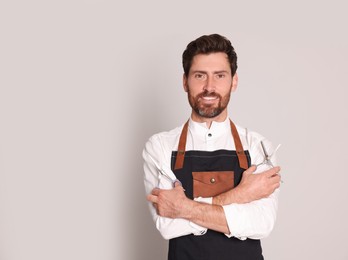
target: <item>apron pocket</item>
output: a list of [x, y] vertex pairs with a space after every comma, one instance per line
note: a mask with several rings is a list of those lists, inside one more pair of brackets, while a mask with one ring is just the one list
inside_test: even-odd
[[217, 195], [227, 191], [234, 188], [234, 171], [210, 171], [206, 172], [192, 172], [193, 180], [193, 198], [202, 197], [213, 197]]

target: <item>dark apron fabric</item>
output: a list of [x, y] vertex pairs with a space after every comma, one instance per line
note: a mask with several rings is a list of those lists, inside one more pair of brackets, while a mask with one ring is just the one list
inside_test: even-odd
[[[171, 260], [235, 260], [263, 260], [261, 245], [260, 240], [247, 239], [243, 241], [233, 237], [229, 238], [222, 233], [211, 230], [208, 230], [207, 233], [201, 236], [189, 235], [176, 238], [169, 240], [169, 246], [168, 259]], [[193, 183], [192, 172], [223, 171], [234, 171], [234, 187], [239, 184], [245, 169], [241, 168], [236, 150], [217, 150], [212, 152], [204, 151], [188, 151], [184, 152], [184, 158], [182, 168], [175, 170], [175, 163], [177, 159], [178, 153], [182, 153], [182, 151], [172, 151], [171, 166], [176, 176], [182, 183], [187, 197], [193, 199]], [[250, 156], [248, 151], [244, 151], [247, 159], [248, 166], [250, 166]], [[236, 144], [236, 138], [234, 132], [234, 139]]]

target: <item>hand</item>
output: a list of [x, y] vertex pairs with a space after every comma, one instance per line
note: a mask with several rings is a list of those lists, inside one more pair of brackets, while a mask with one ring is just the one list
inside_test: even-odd
[[147, 195], [147, 200], [153, 203], [153, 204], [156, 209], [157, 214], [163, 217], [174, 218], [182, 217], [185, 215], [184, 213], [187, 208], [188, 204], [190, 201], [186, 196], [183, 188], [179, 182], [175, 182], [175, 188], [168, 190], [156, 188], [152, 190], [151, 194]]
[[240, 183], [236, 188], [237, 193], [239, 193], [240, 200], [245, 203], [260, 199], [267, 197], [274, 192], [274, 190], [280, 186], [280, 181], [281, 181], [279, 173], [281, 167], [275, 167], [268, 170], [264, 172], [257, 174], [253, 174], [257, 167], [253, 166], [246, 170], [243, 174], [242, 179]]
[[245, 171], [244, 172], [240, 183], [238, 186], [231, 190], [221, 194], [213, 198], [213, 204], [221, 205], [225, 205], [235, 203], [246, 203], [267, 197], [273, 193], [275, 189], [279, 188], [281, 179], [279, 173], [281, 167], [275, 167], [261, 173], [253, 174], [257, 167], [256, 166], [252, 166]]

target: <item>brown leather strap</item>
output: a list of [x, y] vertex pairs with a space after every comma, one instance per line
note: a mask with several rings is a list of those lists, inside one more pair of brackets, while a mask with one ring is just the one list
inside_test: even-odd
[[238, 157], [239, 163], [240, 168], [246, 169], [248, 168], [248, 164], [246, 156], [237, 130], [236, 127], [232, 121], [230, 120], [231, 129], [233, 138], [234, 140], [236, 151]]
[[[230, 119], [231, 130], [235, 145], [236, 151], [238, 158], [240, 168], [247, 169], [248, 165], [247, 158], [242, 145], [238, 132], [233, 122]], [[179, 141], [178, 149], [174, 170], [177, 170], [183, 168], [185, 152], [186, 148], [186, 144], [188, 128], [189, 120], [185, 123], [185, 124], [182, 130]]]
[[185, 153], [187, 136], [189, 120], [185, 123], [185, 124], [182, 130], [179, 141], [178, 150], [175, 165], [174, 170], [180, 169], [183, 168], [184, 159]]

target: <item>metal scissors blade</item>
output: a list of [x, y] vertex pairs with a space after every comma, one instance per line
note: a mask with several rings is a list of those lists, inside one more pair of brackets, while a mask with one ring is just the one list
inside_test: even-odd
[[174, 188], [174, 186], [175, 182], [179, 182], [181, 185], [181, 182], [177, 179], [176, 178], [174, 179], [165, 172], [162, 167], [160, 167], [154, 158], [149, 154], [146, 155], [150, 158], [154, 165], [157, 169], [160, 174], [172, 182]]
[[[275, 154], [281, 145], [280, 143], [272, 153], [273, 154], [269, 155], [266, 149], [263, 141], [261, 141], [261, 146], [264, 154], [264, 158], [263, 162], [260, 163], [255, 166], [257, 167], [261, 165], [266, 164], [267, 164], [271, 167], [273, 168], [274, 166], [272, 162], [271, 163], [271, 159]], [[283, 180], [281, 180], [281, 183], [283, 183]]]
[[265, 157], [264, 162], [264, 163], [268, 164], [272, 167], [274, 167], [270, 159], [271, 159], [271, 157], [273, 154], [270, 156], [269, 156], [267, 151], [266, 149], [263, 141], [261, 141], [261, 146]]
[[264, 145], [263, 141], [261, 141], [261, 146], [264, 154], [267, 159], [269, 157]]
[[260, 163], [255, 166], [259, 166], [263, 164], [267, 164], [271, 166], [272, 167], [274, 167], [273, 162], [272, 164], [271, 159], [275, 154], [281, 145], [281, 144], [278, 145], [271, 155], [269, 155], [266, 149], [265, 145], [263, 141], [260, 141], [262, 150], [264, 155], [264, 160]]

